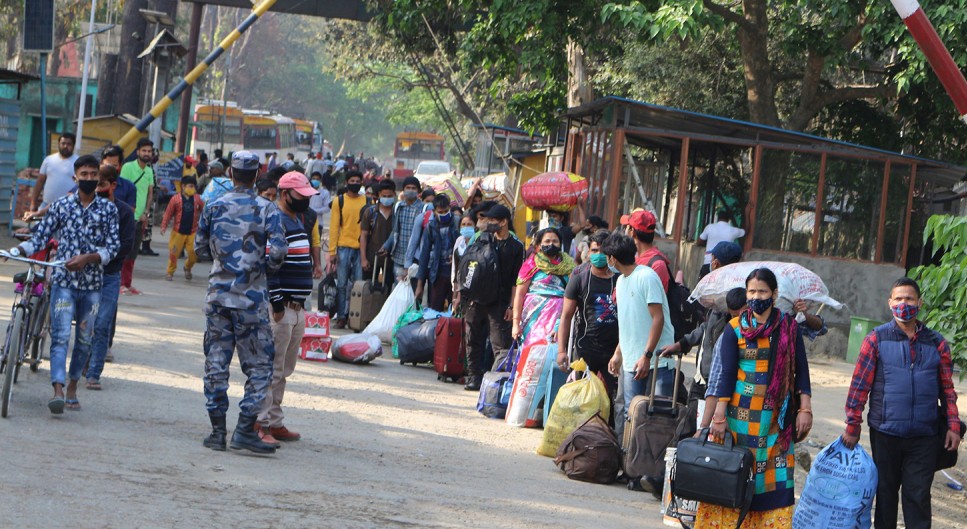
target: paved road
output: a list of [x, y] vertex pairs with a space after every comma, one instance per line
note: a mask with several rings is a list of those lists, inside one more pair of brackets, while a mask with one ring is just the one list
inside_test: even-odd
[[[123, 298], [115, 351], [117, 362], [106, 367], [103, 392], [79, 390], [82, 410], [53, 417], [45, 409], [50, 390], [46, 363], [37, 374], [25, 373], [16, 389], [10, 418], [0, 420], [0, 527], [155, 528], [235, 527], [340, 528], [410, 527], [475, 528], [558, 528], [562, 527], [661, 528], [658, 505], [649, 495], [614, 486], [591, 485], [567, 480], [549, 459], [533, 454], [542, 432], [509, 428], [500, 421], [488, 420], [473, 411], [476, 397], [458, 386], [437, 382], [432, 369], [403, 367], [386, 358], [369, 366], [300, 362], [286, 395], [287, 426], [302, 433], [305, 440], [286, 445], [272, 458], [208, 451], [200, 445], [208, 429], [201, 388], [204, 280], [164, 282], [162, 257], [138, 259], [135, 284], [146, 295]], [[848, 366], [841, 363], [814, 363], [817, 421], [813, 442], [819, 447], [839, 432]], [[963, 496], [935, 484], [935, 495], [946, 494], [934, 527], [958, 527], [964, 518]], [[0, 263], [0, 307], [11, 301], [10, 277], [20, 266]], [[232, 371], [232, 404], [240, 398], [241, 372]], [[205, 266], [200, 264], [195, 277], [204, 277]], [[9, 247], [11, 241], [0, 238], [1, 247]]]

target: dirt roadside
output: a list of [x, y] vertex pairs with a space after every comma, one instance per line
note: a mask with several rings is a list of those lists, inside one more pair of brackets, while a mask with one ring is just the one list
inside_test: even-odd
[[[163, 256], [138, 259], [135, 283], [146, 295], [122, 298], [115, 349], [116, 363], [106, 365], [102, 392], [79, 390], [83, 410], [52, 418], [45, 407], [50, 390], [46, 363], [37, 374], [25, 372], [16, 388], [10, 417], [0, 420], [0, 526], [28, 528], [71, 527], [85, 528], [250, 527], [326, 528], [423, 527], [461, 528], [662, 527], [658, 503], [646, 494], [627, 491], [621, 486], [598, 486], [567, 480], [549, 459], [534, 454], [542, 432], [511, 428], [475, 413], [476, 396], [456, 385], [437, 382], [432, 369], [400, 366], [389, 357], [368, 366], [301, 362], [289, 383], [286, 399], [287, 425], [304, 436], [300, 442], [285, 445], [273, 458], [211, 452], [200, 445], [208, 430], [201, 383], [204, 281], [206, 265], [200, 264], [193, 283], [178, 277], [171, 283], [163, 281]], [[843, 363], [815, 362], [812, 366], [816, 423], [809, 450], [813, 455], [840, 432], [849, 368]], [[964, 493], [950, 490], [940, 474], [934, 486], [935, 528], [962, 528], [967, 510]], [[11, 276], [22, 267], [8, 262], [0, 267], [0, 304], [6, 308], [12, 299]], [[243, 377], [235, 365], [230, 394], [235, 414]], [[954, 476], [965, 481], [963, 461]], [[12, 241], [0, 236], [0, 247], [9, 247]]]

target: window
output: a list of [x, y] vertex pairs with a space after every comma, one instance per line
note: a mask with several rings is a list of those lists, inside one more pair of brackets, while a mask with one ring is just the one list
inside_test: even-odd
[[880, 206], [884, 166], [883, 162], [829, 157], [827, 161], [826, 186], [824, 197], [824, 217], [821, 223], [818, 254], [824, 256], [871, 260], [875, 259], [876, 239], [879, 223]]
[[817, 191], [819, 184], [821, 156], [813, 154], [783, 151], [765, 150], [762, 154], [753, 247], [762, 249], [810, 253], [814, 231]]

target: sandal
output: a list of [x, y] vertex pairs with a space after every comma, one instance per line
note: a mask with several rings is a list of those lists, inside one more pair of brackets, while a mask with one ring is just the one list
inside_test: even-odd
[[65, 406], [66, 409], [75, 410], [80, 410], [81, 408], [79, 400], [75, 398], [69, 398], [64, 400]]
[[102, 389], [102, 387], [99, 381], [92, 380], [88, 380], [86, 384], [86, 389], [89, 390], [96, 390], [98, 391]]
[[49, 410], [53, 414], [62, 414], [64, 410], [65, 404], [65, 399], [59, 396], [55, 396], [49, 400], [48, 405]]
[[190, 281], [191, 279], [192, 281], [192, 274], [190, 270], [186, 268], [184, 268], [185, 279]]

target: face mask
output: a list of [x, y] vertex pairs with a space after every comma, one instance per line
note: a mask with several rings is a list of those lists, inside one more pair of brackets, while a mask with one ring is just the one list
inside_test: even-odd
[[184, 189], [183, 192], [185, 196], [190, 197], [191, 197], [196, 194], [196, 190], [194, 189]]
[[309, 207], [310, 198], [304, 198], [296, 199], [290, 195], [289, 198], [288, 205], [291, 210], [296, 213], [302, 213], [306, 211]]
[[314, 189], [319, 189], [321, 186], [321, 182], [318, 180], [313, 180], [312, 179], [311, 184]]
[[390, 207], [394, 205], [395, 201], [396, 200], [392, 197], [381, 197], [379, 200], [381, 205], [385, 206], [386, 207]]
[[438, 214], [438, 218], [440, 223], [443, 224], [449, 224], [452, 219], [452, 213], [447, 212], [449, 213], [443, 214]]
[[593, 234], [593, 229], [591, 228], [586, 228], [582, 230], [583, 234], [589, 236]]
[[500, 231], [500, 224], [495, 222], [496, 223], [488, 223], [486, 227], [486, 232], [491, 233], [496, 233]]
[[750, 310], [755, 314], [764, 314], [767, 310], [771, 308], [773, 304], [773, 298], [769, 298], [765, 299], [748, 299], [747, 304]]
[[600, 269], [604, 268], [608, 266], [607, 257], [604, 253], [594, 253], [590, 255], [590, 261], [593, 266]]
[[615, 267], [609, 264], [608, 265], [608, 269], [614, 274], [619, 274], [622, 272]]
[[462, 227], [460, 230], [460, 235], [469, 240], [475, 233], [475, 231], [473, 227]]
[[355, 194], [359, 193], [360, 190], [362, 186], [361, 183], [352, 183], [354, 184], [349, 184], [348, 183], [347, 188], [349, 192]]
[[919, 312], [920, 307], [916, 305], [912, 305], [902, 302], [892, 307], [892, 311], [896, 319], [900, 322], [906, 323], [915, 320]]
[[97, 192], [97, 196], [105, 199], [109, 199], [111, 198], [111, 194], [109, 190], [107, 191], [99, 191]]
[[418, 196], [419, 192], [415, 190], [404, 190], [403, 195], [406, 200], [410, 201], [416, 199]]
[[561, 221], [555, 218], [549, 218], [548, 225], [549, 227], [554, 228], [560, 228], [561, 226]]
[[560, 246], [553, 244], [549, 244], [545, 245], [541, 245], [541, 252], [550, 257], [554, 257], [558, 256], [561, 252]]
[[79, 191], [87, 195], [94, 193], [97, 187], [99, 182], [96, 180], [78, 180], [77, 184]]

